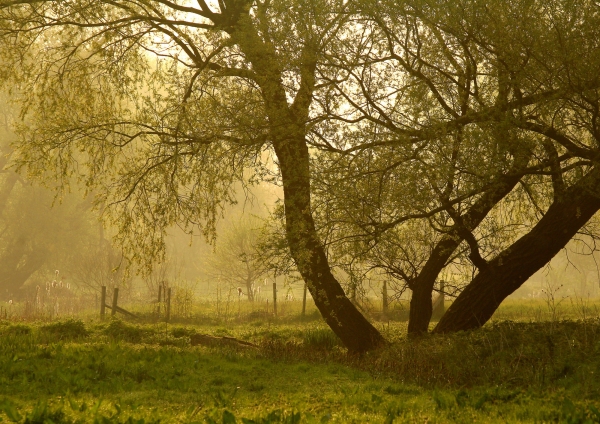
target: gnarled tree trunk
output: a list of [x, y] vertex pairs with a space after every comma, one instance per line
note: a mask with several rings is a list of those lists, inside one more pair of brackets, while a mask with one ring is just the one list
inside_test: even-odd
[[328, 324], [350, 351], [363, 352], [378, 347], [384, 343], [383, 337], [360, 312], [345, 294], [340, 284], [331, 273], [324, 249], [319, 240], [311, 213], [309, 167], [309, 155], [307, 147], [303, 139], [274, 144], [280, 163], [283, 183], [287, 238], [292, 255], [317, 307]]
[[444, 333], [477, 328], [486, 323], [491, 317], [503, 300], [521, 286], [525, 281], [554, 257], [600, 208], [600, 169], [594, 167], [589, 173], [568, 189], [551, 205], [544, 216], [527, 235], [526, 234], [488, 263], [487, 267], [478, 274], [457, 298], [440, 321], [434, 330], [435, 333]]
[[[448, 260], [463, 240], [458, 229], [453, 229], [450, 233], [444, 236], [433, 249], [427, 261], [417, 277], [411, 284], [412, 294], [410, 305], [408, 329], [408, 333], [416, 335], [426, 333], [432, 314], [432, 293], [435, 282], [439, 274], [446, 265]], [[522, 176], [518, 171], [526, 166], [531, 156], [527, 155], [518, 161], [508, 173], [497, 178], [497, 183], [476, 201], [473, 205], [461, 218], [467, 230], [471, 231], [477, 227], [495, 205], [511, 192]]]
[[303, 65], [300, 87], [293, 104], [289, 104], [283, 84], [283, 75], [280, 69], [277, 57], [271, 45], [263, 41], [254, 28], [241, 19], [238, 25], [240, 32], [233, 33], [233, 37], [252, 64], [256, 82], [260, 88], [269, 122], [269, 133], [278, 160], [283, 183], [286, 224], [286, 236], [292, 256], [319, 310], [327, 323], [348, 349], [354, 352], [364, 352], [375, 348], [383, 344], [384, 340], [379, 332], [358, 310], [347, 297], [342, 288], [331, 272], [324, 248], [319, 239], [312, 215], [310, 184], [309, 153], [306, 141], [306, 125], [315, 82], [316, 63], [309, 53], [311, 48], [307, 47], [306, 59]]

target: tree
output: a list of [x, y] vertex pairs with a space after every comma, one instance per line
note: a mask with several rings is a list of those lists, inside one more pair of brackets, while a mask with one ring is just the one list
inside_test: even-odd
[[592, 2], [579, 1], [561, 5], [557, 2], [547, 15], [552, 28], [533, 60], [533, 71], [528, 77], [535, 80], [546, 89], [553, 87], [557, 93], [556, 98], [539, 107], [521, 114], [514, 122], [517, 127], [545, 137], [547, 149], [554, 158], [567, 155], [578, 159], [580, 166], [573, 170], [556, 162], [549, 167], [553, 191], [552, 202], [533, 229], [497, 255], [460, 295], [436, 328], [436, 332], [456, 331], [479, 327], [488, 320], [501, 302], [535, 272], [548, 262], [566, 243], [582, 229], [600, 208], [600, 188], [598, 184], [598, 149], [599, 141], [598, 112], [600, 105], [599, 80], [597, 70], [600, 65], [598, 38], [598, 23], [597, 5]]
[[218, 279], [226, 282], [231, 286], [243, 288], [243, 293], [249, 301], [254, 301], [255, 285], [259, 283], [259, 278], [266, 273], [267, 269], [258, 252], [258, 239], [261, 222], [259, 218], [251, 216], [242, 216], [230, 224], [222, 233], [216, 244], [213, 254], [208, 257], [206, 261], [210, 269], [209, 273], [213, 279]]
[[58, 3], [51, 1], [9, 2], [1, 17], [8, 49], [4, 56], [15, 72], [10, 78], [20, 86], [26, 119], [19, 148], [21, 165], [34, 175], [51, 168], [63, 179], [77, 173], [90, 187], [98, 187], [100, 199], [110, 205], [106, 217], [120, 229], [118, 238], [133, 261], [160, 258], [164, 253], [164, 228], [179, 222], [191, 231], [198, 224], [208, 239], [214, 234], [215, 223], [224, 204], [232, 200], [232, 184], [253, 167], [261, 175], [263, 147], [274, 152], [283, 185], [287, 238], [291, 253], [324, 319], [350, 350], [360, 352], [382, 345], [383, 338], [352, 304], [332, 274], [312, 217], [310, 159], [307, 138], [313, 105], [317, 96], [327, 103], [328, 81], [322, 77], [337, 71], [328, 68], [327, 59], [331, 52], [353, 41], [345, 35], [353, 33], [351, 4], [343, 1], [288, 2], [220, 0], [217, 7], [200, 0], [197, 6], [163, 0], [151, 1], [106, 2], [73, 0]]
[[[531, 240], [547, 262], [556, 252], [555, 244], [545, 245], [543, 236], [536, 230], [536, 222], [552, 199], [552, 192], [577, 180], [575, 176], [587, 173], [593, 156], [579, 146], [588, 143], [556, 136], [555, 124], [542, 120], [571, 115], [582, 116], [582, 111], [564, 112], [565, 100], [574, 96], [593, 97], [597, 83], [587, 57], [594, 57], [593, 3], [554, 2], [544, 10], [535, 2], [415, 2], [377, 2], [365, 13], [376, 25], [372, 35], [381, 40], [375, 53], [362, 59], [362, 70], [349, 75], [354, 85], [343, 79], [339, 91], [350, 105], [370, 124], [344, 132], [342, 149], [325, 140], [314, 143], [334, 156], [316, 174], [326, 176], [318, 188], [325, 210], [320, 216], [345, 250], [354, 243], [353, 253], [388, 271], [413, 289], [409, 332], [425, 333], [431, 316], [431, 293], [440, 271], [458, 259], [467, 259], [475, 274], [484, 275], [493, 259], [531, 228]], [[502, 300], [509, 293], [486, 292], [485, 285], [473, 286], [474, 293]], [[529, 275], [526, 258], [516, 256], [511, 265]], [[479, 307], [471, 291], [471, 302], [462, 305], [464, 317]], [[577, 221], [573, 230], [557, 226], [549, 229], [574, 234], [588, 220]], [[578, 57], [586, 57], [586, 74], [577, 71], [578, 65], [572, 66]], [[562, 248], [570, 238], [558, 237]], [[571, 53], [580, 50], [588, 51], [590, 56]], [[579, 125], [589, 129], [592, 118]], [[578, 73], [575, 84], [568, 78]], [[428, 222], [433, 232], [422, 229]], [[590, 103], [586, 110], [592, 111], [597, 107]], [[533, 271], [542, 265], [531, 263]], [[528, 278], [524, 276], [511, 290]], [[334, 117], [341, 121], [348, 115]], [[590, 198], [581, 193], [576, 198]]]
[[[477, 228], [528, 173], [537, 173], [549, 164], [537, 137], [515, 129], [510, 123], [512, 111], [544, 97], [545, 92], [522, 84], [510, 76], [518, 75], [524, 64], [520, 59], [522, 43], [511, 48], [506, 30], [495, 33], [486, 28], [480, 30], [482, 5], [468, 6], [448, 2], [434, 5], [424, 2], [378, 2], [366, 11], [367, 19], [373, 22], [372, 43], [378, 47], [362, 58], [361, 69], [340, 83], [339, 91], [356, 112], [355, 119], [368, 124], [344, 130], [344, 148], [337, 148], [327, 141], [315, 143], [333, 158], [320, 161], [318, 191], [325, 209], [321, 216], [344, 249], [354, 242], [354, 254], [376, 267], [386, 270], [413, 290], [409, 332], [426, 332], [431, 315], [431, 292], [441, 271], [459, 257], [466, 257], [476, 267], [484, 262], [480, 244], [485, 243], [490, 255], [498, 245]], [[345, 115], [332, 117], [340, 122], [349, 118]], [[512, 41], [528, 34], [516, 33]], [[517, 16], [525, 22], [533, 16]]]

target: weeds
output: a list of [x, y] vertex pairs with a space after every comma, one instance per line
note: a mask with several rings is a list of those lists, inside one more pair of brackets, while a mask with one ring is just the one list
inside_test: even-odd
[[41, 333], [53, 336], [61, 340], [74, 340], [87, 337], [89, 334], [83, 322], [79, 320], [75, 320], [71, 319], [66, 321], [59, 321], [44, 325], [39, 328]]
[[103, 331], [104, 334], [108, 336], [113, 340], [124, 341], [132, 343], [141, 343], [144, 338], [145, 337], [156, 332], [147, 328], [131, 325], [119, 320], [112, 320]]
[[338, 337], [328, 328], [318, 328], [314, 329], [309, 329], [303, 333], [303, 342], [305, 346], [311, 349], [322, 350], [330, 350], [337, 346], [340, 347], [342, 346], [340, 341]]

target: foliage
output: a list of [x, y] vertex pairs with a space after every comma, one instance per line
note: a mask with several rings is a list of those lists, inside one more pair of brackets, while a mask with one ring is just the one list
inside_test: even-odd
[[56, 337], [61, 340], [67, 340], [85, 338], [89, 334], [83, 322], [80, 320], [71, 319], [66, 321], [57, 321], [40, 327], [40, 332], [43, 333], [49, 334]]

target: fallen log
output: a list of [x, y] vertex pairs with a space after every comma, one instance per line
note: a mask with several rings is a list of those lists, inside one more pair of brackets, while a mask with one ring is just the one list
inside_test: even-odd
[[232, 337], [220, 337], [204, 334], [194, 334], [190, 336], [191, 340], [191, 345], [194, 346], [200, 345], [213, 347], [216, 346], [229, 346], [245, 348], [254, 348], [258, 350], [259, 346], [252, 343], [248, 342]]

